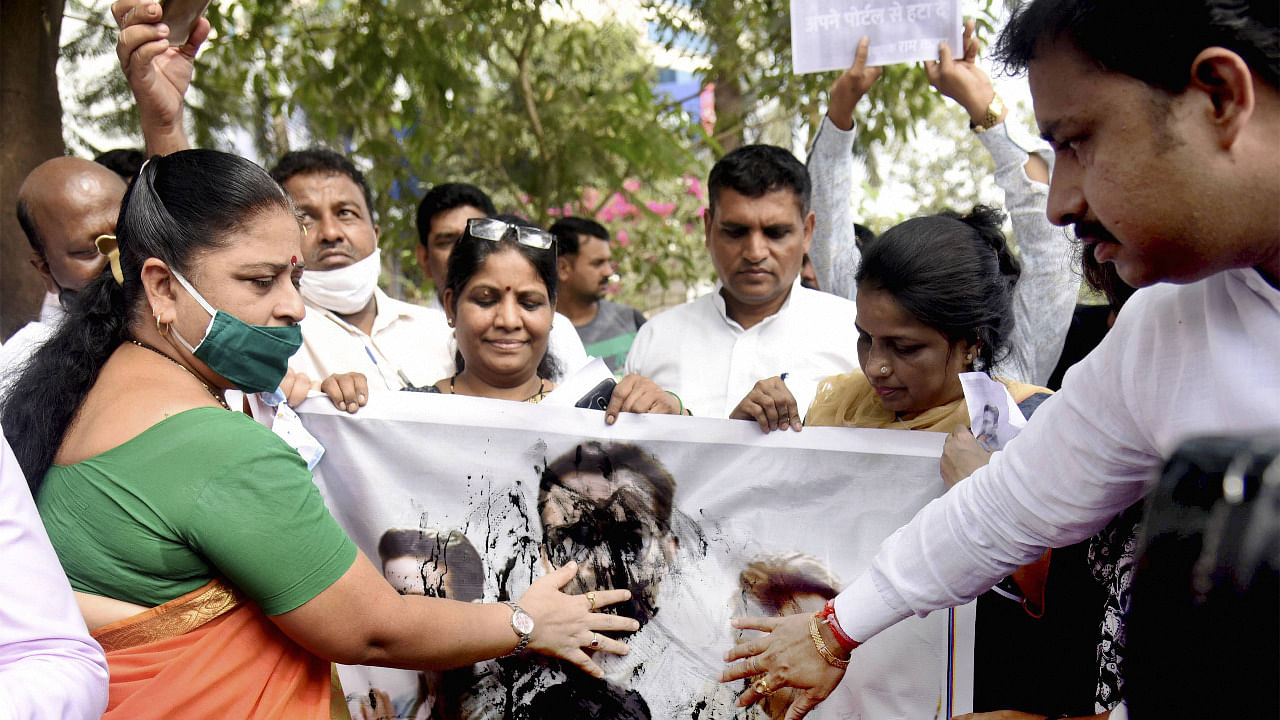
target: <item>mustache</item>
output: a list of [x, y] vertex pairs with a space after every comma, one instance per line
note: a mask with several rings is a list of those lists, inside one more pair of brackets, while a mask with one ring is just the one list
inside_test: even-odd
[[1080, 240], [1088, 239], [1099, 242], [1105, 242], [1118, 243], [1119, 242], [1101, 223], [1088, 221], [1080, 221], [1073, 224], [1073, 230], [1075, 237]]

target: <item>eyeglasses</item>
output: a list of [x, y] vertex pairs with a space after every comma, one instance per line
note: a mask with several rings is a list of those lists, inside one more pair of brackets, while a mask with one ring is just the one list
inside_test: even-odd
[[494, 242], [501, 242], [506, 236], [508, 232], [514, 232], [516, 241], [521, 244], [533, 248], [545, 250], [553, 248], [555, 240], [554, 236], [547, 232], [539, 229], [517, 225], [490, 218], [474, 218], [467, 221], [467, 232], [472, 236]]

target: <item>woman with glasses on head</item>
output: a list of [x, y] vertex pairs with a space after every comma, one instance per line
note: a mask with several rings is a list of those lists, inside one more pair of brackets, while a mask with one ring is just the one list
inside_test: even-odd
[[2, 424], [36, 495], [38, 508], [95, 639], [106, 649], [111, 685], [107, 718], [228, 717], [322, 720], [342, 698], [331, 681], [331, 662], [442, 670], [527, 650], [560, 658], [601, 675], [583, 647], [625, 654], [627, 646], [596, 631], [635, 631], [635, 621], [594, 611], [629, 598], [627, 590], [596, 592], [593, 599], [560, 593], [577, 569], [566, 566], [534, 582], [517, 603], [470, 604], [440, 598], [400, 596], [338, 526], [325, 507], [302, 458], [270, 430], [225, 405], [224, 390], [274, 391], [301, 339], [297, 324], [305, 311], [297, 288], [301, 231], [289, 199], [261, 168], [246, 160], [215, 151], [191, 150], [151, 159], [125, 196], [115, 238], [99, 239], [111, 266], [78, 297], [61, 329], [38, 351], [6, 397]]
[[[554, 236], [513, 216], [468, 220], [466, 231], [455, 245], [448, 262], [446, 285], [442, 298], [449, 325], [455, 329], [458, 373], [421, 390], [537, 403], [556, 386], [550, 379], [557, 369], [546, 350], [554, 313], [558, 277]], [[681, 414], [684, 410], [679, 398], [642, 376], [629, 375], [618, 384], [606, 409], [606, 422], [612, 423], [619, 412]]]

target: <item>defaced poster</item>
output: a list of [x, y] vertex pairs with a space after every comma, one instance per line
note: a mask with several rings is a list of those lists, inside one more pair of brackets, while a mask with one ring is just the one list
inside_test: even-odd
[[[788, 690], [750, 709], [734, 707], [744, 683], [721, 684], [722, 656], [736, 640], [732, 617], [814, 612], [868, 565], [881, 541], [945, 488], [937, 472], [943, 434], [833, 428], [762, 434], [755, 423], [688, 417], [623, 415], [613, 427], [596, 411], [444, 395], [378, 394], [356, 416], [339, 412], [321, 397], [298, 409], [304, 425], [326, 447], [315, 478], [334, 516], [398, 591], [470, 602], [517, 600], [532, 580], [572, 559], [582, 567], [567, 592], [627, 587], [634, 597], [619, 610], [641, 621], [627, 656], [595, 655], [608, 677], [602, 682], [557, 661], [526, 655], [441, 673], [344, 666], [339, 671], [353, 718], [453, 718], [506, 720], [544, 718], [782, 718]], [[935, 718], [968, 711], [971, 702], [973, 613], [969, 606], [902, 622], [859, 648], [845, 681], [812, 718]]]

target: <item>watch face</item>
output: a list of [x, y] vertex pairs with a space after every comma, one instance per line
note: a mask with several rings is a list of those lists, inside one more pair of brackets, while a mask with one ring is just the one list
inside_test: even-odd
[[519, 632], [523, 634], [530, 634], [534, 628], [534, 622], [531, 616], [523, 611], [516, 611], [512, 618], [512, 626]]

